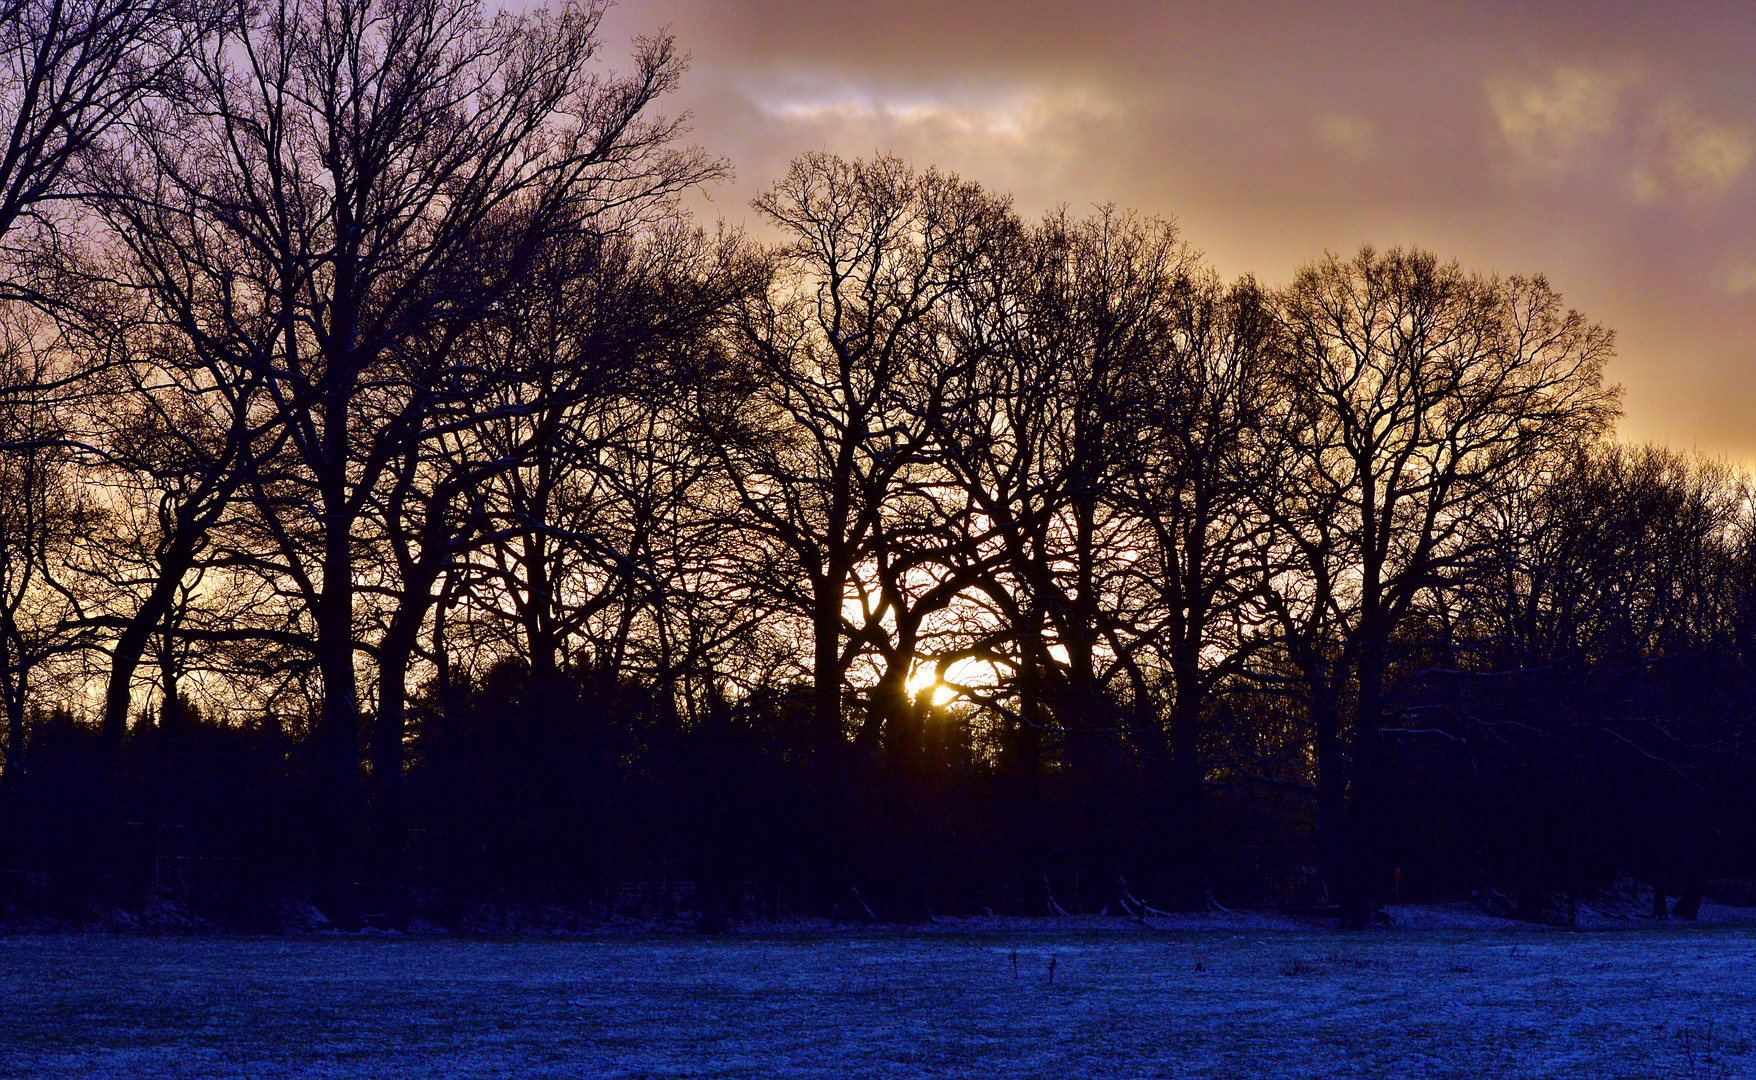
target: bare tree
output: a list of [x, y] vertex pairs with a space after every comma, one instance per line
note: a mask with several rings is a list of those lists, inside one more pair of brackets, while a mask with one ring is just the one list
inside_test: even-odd
[[[141, 660], [154, 638], [171, 626], [178, 597], [238, 513], [237, 496], [248, 489], [256, 462], [275, 453], [286, 434], [276, 421], [261, 356], [274, 348], [274, 334], [259, 305], [231, 294], [213, 278], [244, 273], [259, 262], [235, 247], [206, 250], [211, 274], [202, 275], [184, 244], [194, 237], [176, 229], [184, 220], [140, 200], [98, 206], [119, 240], [114, 250], [79, 254], [66, 262], [64, 280], [82, 282], [81, 299], [60, 309], [76, 362], [66, 366], [64, 389], [65, 440], [81, 465], [83, 480], [111, 506], [110, 528], [93, 533], [73, 568], [83, 576], [92, 626], [107, 632], [108, 670], [99, 736], [105, 753], [113, 756], [125, 733]], [[219, 637], [274, 636], [258, 622], [215, 631]], [[106, 175], [119, 183], [135, 175], [118, 169]], [[137, 192], [152, 191], [150, 180], [138, 177]]]
[[1189, 909], [1206, 907], [1208, 897], [1204, 865], [1207, 714], [1214, 693], [1240, 677], [1258, 636], [1262, 613], [1255, 557], [1266, 522], [1254, 505], [1256, 493], [1275, 484], [1279, 465], [1263, 430], [1271, 408], [1267, 396], [1278, 343], [1278, 326], [1267, 297], [1249, 279], [1227, 289], [1210, 275], [1197, 275], [1179, 291], [1166, 344], [1148, 368], [1141, 435], [1126, 475], [1126, 503], [1146, 524], [1138, 558], [1130, 562], [1152, 599], [1140, 607], [1139, 624], [1109, 636], [1131, 679], [1136, 702], [1152, 703], [1155, 696], [1146, 670], [1150, 664], [1167, 672], [1170, 701], [1161, 731], [1145, 729], [1143, 709], [1135, 708], [1136, 738], [1149, 747], [1163, 741], [1170, 798], [1168, 830], [1175, 840], [1171, 857], [1178, 868], [1177, 904]]
[[[274, 572], [295, 587], [310, 618], [323, 704], [316, 729], [325, 762], [319, 828], [325, 902], [343, 904], [359, 811], [358, 530], [407, 450], [470, 382], [455, 349], [459, 335], [527, 275], [533, 260], [548, 244], [712, 175], [718, 167], [691, 151], [672, 148], [677, 123], [651, 116], [652, 103], [675, 84], [683, 64], [667, 38], [641, 41], [630, 76], [606, 76], [596, 71], [602, 4], [567, 4], [557, 13], [502, 14], [486, 22], [473, 0], [317, 0], [239, 7], [193, 59], [185, 91], [138, 119], [137, 168], [154, 179], [143, 211], [220, 310], [184, 320], [236, 328], [251, 347], [236, 359], [265, 384], [283, 440], [278, 462], [259, 466], [253, 501], [278, 549]], [[153, 284], [159, 299], [188, 310], [165, 276]]]
[[1728, 466], [1655, 447], [1630, 447], [1607, 443], [1571, 448], [1565, 456], [1542, 462], [1477, 519], [1484, 536], [1469, 590], [1460, 598], [1456, 639], [1474, 655], [1474, 666], [1500, 669], [1557, 664], [1628, 666], [1648, 657], [1679, 654], [1717, 642], [1735, 622], [1735, 586], [1729, 576], [1741, 516], [1738, 485]]
[[[11, 0], [0, 8], [0, 180], [0, 296], [48, 307], [78, 306], [77, 286], [61, 277], [50, 254], [67, 243], [58, 233], [73, 215], [67, 200], [89, 192], [93, 179], [85, 167], [104, 154], [106, 138], [127, 122], [131, 110], [151, 96], [173, 88], [190, 53], [214, 20], [211, 6], [195, 0]], [[71, 376], [68, 364], [51, 371], [25, 372], [13, 367], [0, 377], [0, 394], [39, 399], [20, 408], [39, 411], [50, 390]], [[46, 382], [18, 383], [26, 375]]]
[[[637, 626], [665, 635], [648, 620], [681, 584], [662, 568], [656, 551], [705, 526], [711, 507], [712, 454], [693, 443], [688, 407], [713, 377], [715, 344], [736, 302], [763, 282], [757, 256], [736, 236], [710, 237], [680, 220], [642, 235], [603, 238], [578, 258], [558, 261], [538, 275], [537, 287], [508, 309], [495, 337], [521, 376], [480, 433], [484, 453], [513, 464], [488, 485], [489, 509], [497, 524], [481, 570], [499, 586], [520, 639], [513, 647], [538, 681], [548, 681], [589, 645], [593, 664], [620, 667], [653, 641], [638, 641]], [[644, 671], [657, 676], [668, 661]]]
[[[52, 401], [23, 397], [0, 399], [0, 701], [5, 718], [3, 797], [8, 799], [24, 766], [27, 710], [46, 696], [43, 676], [54, 659], [83, 643], [81, 604], [62, 578], [66, 561], [94, 522], [96, 510], [80, 492], [66, 449], [61, 413]], [[24, 385], [55, 378], [59, 342], [40, 317], [16, 301], [0, 306], [0, 378]]]
[[[721, 432], [726, 464], [749, 528], [773, 547], [767, 589], [807, 626], [817, 736], [830, 745], [843, 739], [843, 692], [850, 669], [875, 636], [890, 637], [899, 566], [890, 565], [891, 596], [874, 577], [881, 539], [895, 540], [884, 519], [898, 510], [903, 488], [931, 453], [927, 429], [905, 392], [922, 386], [921, 371], [944, 363], [943, 308], [1005, 226], [1009, 208], [977, 186], [937, 172], [914, 173], [892, 157], [854, 162], [815, 153], [796, 160], [785, 178], [755, 203], [788, 237], [780, 253], [783, 271], [770, 295], [748, 309], [743, 326], [749, 398], [737, 417], [738, 430]], [[915, 660], [893, 649], [885, 674], [893, 684]], [[874, 596], [862, 603], [857, 596], [862, 571]]]
[[57, 202], [80, 191], [79, 168], [144, 97], [173, 86], [191, 49], [211, 20], [211, 11], [199, 0], [12, 0], [0, 8], [0, 122], [5, 132], [0, 159], [0, 244], [6, 255], [1, 287], [11, 296], [52, 303], [62, 299], [31, 284], [31, 267], [44, 245], [53, 246]]
[[[1287, 351], [1273, 390], [1284, 402], [1277, 434], [1291, 460], [1284, 480], [1264, 493], [1286, 561], [1279, 577], [1279, 614], [1296, 660], [1330, 692], [1337, 662], [1351, 679], [1352, 705], [1347, 732], [1320, 706], [1314, 714], [1322, 782], [1331, 786], [1323, 814], [1344, 813], [1340, 829], [1327, 820], [1328, 870], [1339, 890], [1344, 923], [1362, 924], [1371, 916], [1377, 841], [1382, 825], [1384, 756], [1380, 731], [1392, 637], [1423, 595], [1452, 587], [1472, 556], [1472, 521], [1531, 458], [1597, 435], [1615, 413], [1617, 391], [1602, 384], [1602, 367], [1611, 355], [1613, 335], [1568, 309], [1542, 278], [1476, 278], [1423, 252], [1363, 250], [1348, 261], [1332, 256], [1302, 271], [1279, 300]], [[1335, 806], [1338, 770], [1346, 770], [1346, 807]], [[1311, 631], [1321, 630], [1333, 645], [1319, 645]]]
[[[1171, 350], [1197, 261], [1172, 224], [1105, 209], [1083, 220], [1059, 211], [1019, 237], [961, 295], [957, 318], [960, 366], [944, 392], [947, 403], [937, 434], [945, 467], [978, 515], [993, 564], [970, 589], [986, 609], [966, 651], [993, 666], [998, 686], [962, 692], [996, 714], [1014, 811], [1021, 819], [1021, 858], [1039, 863], [1023, 880], [1041, 878], [1041, 779], [1051, 754], [1060, 761], [1063, 787], [1075, 789], [1072, 811], [1102, 836], [1115, 816], [1110, 783], [1123, 746], [1134, 741], [1156, 764], [1162, 757], [1162, 732], [1141, 665], [1154, 590], [1144, 584], [1138, 560], [1151, 538], [1128, 486], [1146, 430], [1154, 376]], [[1090, 880], [1118, 881], [1118, 852], [1096, 841], [1076, 855]]]
[[1698, 906], [1708, 842], [1726, 817], [1718, 763], [1735, 760], [1750, 698], [1741, 678], [1726, 679], [1748, 627], [1741, 551], [1748, 529], [1747, 482], [1725, 464], [1655, 447], [1629, 447], [1603, 441], [1542, 461], [1477, 520], [1486, 536], [1445, 635], [1455, 660], [1430, 674], [1429, 702], [1464, 701], [1441, 714], [1491, 776], [1506, 777], [1481, 815], [1490, 819], [1522, 818], [1522, 827], [1501, 827], [1500, 864], [1490, 869], [1517, 886], [1516, 915], [1533, 920], [1548, 918], [1553, 892], [1573, 896], [1590, 882], [1587, 826], [1576, 802], [1592, 761], [1618, 769], [1618, 839], [1636, 871], [1654, 883], [1654, 916], [1666, 917], [1665, 879], [1683, 882], [1685, 918]]
[[[430, 410], [428, 425], [395, 459], [373, 512], [381, 574], [362, 565], [365, 592], [373, 594], [385, 625], [377, 638], [378, 700], [371, 742], [378, 869], [390, 875], [403, 831], [401, 801], [408, 679], [423, 628], [444, 588], [482, 593], [483, 611], [510, 609], [539, 700], [548, 700], [578, 641], [604, 628], [595, 662], [607, 670], [630, 672], [637, 628], [663, 637], [669, 626], [648, 619], [667, 599], [651, 555], [665, 542], [652, 534], [675, 517], [710, 466], [700, 455], [662, 455], [664, 421], [655, 418], [691, 381], [697, 353], [748, 281], [746, 250], [735, 238], [710, 239], [680, 220], [635, 235], [610, 232], [557, 244], [535, 262], [528, 280], [456, 339], [458, 369], [470, 371], [468, 395]], [[643, 487], [637, 478], [667, 472], [679, 487]]]

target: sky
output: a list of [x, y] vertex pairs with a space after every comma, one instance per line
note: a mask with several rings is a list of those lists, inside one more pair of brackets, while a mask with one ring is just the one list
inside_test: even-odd
[[1031, 218], [1061, 203], [1079, 212], [1106, 202], [1173, 219], [1222, 274], [1278, 284], [1325, 251], [1351, 253], [1362, 245], [1423, 247], [1479, 273], [1544, 274], [1574, 308], [1619, 332], [1611, 378], [1625, 387], [1623, 439], [1672, 445], [1756, 467], [1756, 2], [1733, 2], [1318, 3], [1050, 2], [1046, 0], [621, 0], [604, 25], [610, 55], [633, 35], [668, 28], [691, 58], [691, 70], [668, 109], [691, 114], [692, 139], [736, 171], [695, 206], [706, 217], [756, 227], [748, 202], [802, 152], [893, 153], [920, 167], [937, 166], [1011, 195]]

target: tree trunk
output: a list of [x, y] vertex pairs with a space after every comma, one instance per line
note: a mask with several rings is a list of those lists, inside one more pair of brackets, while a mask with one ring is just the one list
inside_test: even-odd
[[1181, 663], [1174, 673], [1176, 698], [1170, 719], [1169, 784], [1172, 846], [1173, 904], [1177, 911], [1192, 912], [1207, 909], [1210, 884], [1207, 869], [1205, 802], [1199, 740], [1202, 698], [1198, 672], [1185, 669], [1187, 665]]
[[813, 726], [822, 746], [834, 746], [842, 740], [842, 717], [841, 713], [842, 675], [840, 662], [841, 629], [840, 596], [819, 600], [813, 618]]
[[[5, 767], [0, 772], [0, 870], [18, 869], [21, 835], [20, 805], [25, 771], [25, 696], [28, 691], [28, 673], [20, 669], [15, 678], [0, 688], [0, 695], [4, 696], [6, 723]], [[5, 658], [4, 649], [0, 646], [0, 660]]]
[[406, 596], [404, 606], [398, 610], [379, 647], [379, 709], [374, 719], [370, 751], [372, 764], [371, 779], [370, 865], [374, 882], [393, 885], [401, 881], [407, 836], [405, 749], [407, 702], [407, 673], [426, 604], [419, 604], [419, 611], [412, 610]]
[[[1041, 776], [1043, 707], [1040, 668], [1040, 638], [1029, 637], [1020, 644], [1020, 717], [1010, 727], [1004, 765], [1013, 818], [1020, 825], [1015, 835], [1018, 846], [1014, 869], [1019, 888], [1018, 896], [1021, 901], [1040, 891], [1045, 869]], [[1041, 907], [1031, 907], [1029, 914], [1041, 914]]]
[[166, 548], [159, 561], [159, 577], [112, 647], [110, 669], [106, 685], [104, 710], [100, 725], [100, 743], [105, 754], [112, 759], [126, 732], [134, 676], [154, 633], [168, 628], [166, 621], [171, 614], [177, 591], [195, 560], [195, 545], [192, 539], [180, 535]]
[[[343, 929], [357, 928], [360, 921], [351, 883], [356, 865], [362, 797], [359, 780], [359, 722], [350, 617], [343, 624], [334, 610], [339, 606], [326, 595], [320, 609], [328, 609], [327, 616], [319, 619], [318, 661], [324, 685], [317, 743], [320, 771], [316, 812], [316, 904]], [[352, 616], [344, 607], [342, 615]]]
[[10, 793], [21, 780], [24, 768], [26, 729], [26, 696], [29, 686], [27, 673], [21, 670], [17, 674], [15, 681], [3, 688], [6, 719], [5, 769], [0, 772], [0, 796]]
[[[117, 816], [117, 766], [128, 730], [133, 679], [156, 632], [167, 631], [177, 591], [192, 559], [192, 545], [180, 542], [172, 544], [162, 558], [159, 579], [114, 643], [94, 759], [91, 763], [92, 784], [83, 808], [84, 820], [76, 833], [76, 850], [70, 855], [75, 869], [71, 890], [76, 905], [82, 906], [97, 880], [101, 849], [109, 843], [121, 844], [121, 826]], [[161, 682], [175, 693], [175, 676], [167, 667], [161, 671]], [[180, 704], [172, 697], [161, 710], [162, 714], [176, 710]], [[141, 841], [149, 846], [157, 839], [146, 835]], [[156, 759], [148, 767], [156, 773], [159, 765]]]
[[[316, 734], [319, 772], [315, 826], [316, 858], [314, 901], [334, 923], [347, 930], [362, 925], [353, 880], [357, 865], [363, 801], [360, 779], [360, 719], [354, 651], [352, 521], [348, 505], [348, 434], [349, 408], [346, 389], [331, 388], [324, 410], [323, 450], [325, 457], [319, 477], [323, 509], [322, 587], [314, 607], [317, 661], [322, 683], [321, 711]], [[332, 379], [339, 379], [342, 360], [331, 357]]]
[[1346, 805], [1346, 758], [1341, 741], [1339, 706], [1326, 679], [1319, 677], [1310, 682], [1310, 703], [1317, 776], [1319, 874], [1331, 899], [1340, 891], [1344, 860], [1342, 852], [1343, 828]]
[[914, 708], [907, 691], [907, 659], [900, 657], [889, 665], [871, 691], [871, 702], [866, 724], [862, 726], [861, 742], [872, 748], [881, 747], [885, 758], [892, 767], [908, 770], [919, 750], [919, 726], [912, 723]]
[[163, 575], [114, 643], [112, 651], [99, 739], [102, 755], [112, 760], [126, 733], [132, 697], [132, 682], [154, 633], [160, 628], [172, 605], [175, 591], [181, 580], [180, 573], [175, 580]]
[[529, 532], [522, 539], [527, 578], [527, 593], [524, 617], [526, 644], [530, 672], [534, 683], [545, 684], [558, 674], [562, 663], [558, 639], [551, 616], [554, 600], [549, 573], [547, 545], [539, 534]]
[[1371, 639], [1362, 644], [1358, 672], [1358, 698], [1355, 711], [1348, 799], [1341, 845], [1342, 865], [1338, 914], [1343, 928], [1363, 928], [1371, 923], [1376, 909], [1375, 889], [1383, 839], [1384, 746], [1379, 729], [1381, 720], [1384, 646]]

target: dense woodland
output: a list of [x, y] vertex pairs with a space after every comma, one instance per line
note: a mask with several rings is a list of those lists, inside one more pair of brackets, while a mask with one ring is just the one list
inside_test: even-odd
[[1220, 280], [1170, 223], [1112, 208], [1026, 219], [1001, 192], [890, 158], [801, 157], [758, 198], [759, 238], [689, 220], [678, 196], [726, 173], [663, 108], [686, 64], [670, 37], [606, 44], [597, 1], [491, 16], [472, 0], [11, 0], [0, 12], [0, 696], [0, 903], [65, 918], [174, 901], [228, 927], [272, 927], [283, 900], [308, 898], [339, 926], [458, 921], [479, 904], [551, 905], [589, 914], [688, 912], [708, 929], [760, 912], [908, 921], [953, 913], [1194, 910], [1215, 904], [1325, 908], [1358, 927], [1387, 900], [1474, 896], [1531, 920], [1554, 920], [1631, 874], [1689, 918], [1713, 881], [1756, 874], [1750, 729], [1756, 625], [1756, 515], [1747, 478], [1712, 460], [1613, 442], [1612, 332], [1572, 311], [1543, 277], [1496, 277], [1406, 249], [1318, 256], [1283, 287]]

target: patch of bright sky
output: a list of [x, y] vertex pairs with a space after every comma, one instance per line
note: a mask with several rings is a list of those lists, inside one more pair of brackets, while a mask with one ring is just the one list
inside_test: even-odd
[[752, 86], [749, 93], [763, 114], [783, 122], [861, 124], [902, 129], [928, 129], [935, 134], [946, 134], [1005, 142], [1022, 142], [1073, 118], [1108, 116], [1115, 110], [1097, 94], [1081, 88], [1047, 89], [1041, 87], [975, 86], [884, 88], [803, 76], [779, 82]]
[[806, 70], [746, 82], [741, 89], [770, 136], [785, 144], [822, 149], [852, 157], [890, 152], [920, 167], [931, 165], [981, 181], [991, 188], [1012, 193], [1029, 215], [1058, 204], [1085, 187], [1082, 174], [1098, 164], [1086, 150], [1090, 135], [1124, 119], [1124, 109], [1096, 86], [1064, 81], [1013, 82], [973, 80], [915, 83], [856, 80]]

